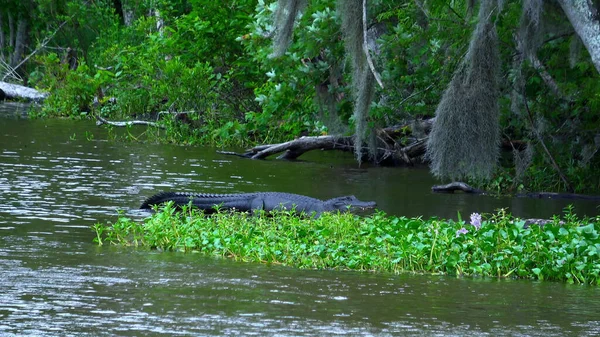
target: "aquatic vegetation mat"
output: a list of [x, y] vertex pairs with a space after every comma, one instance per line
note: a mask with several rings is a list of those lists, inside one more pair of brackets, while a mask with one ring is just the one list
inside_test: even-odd
[[222, 212], [207, 216], [187, 206], [180, 212], [169, 202], [142, 222], [137, 222], [121, 215], [114, 224], [94, 224], [95, 241], [100, 245], [110, 244], [173, 251], [196, 252], [208, 255], [226, 257], [241, 261], [281, 264], [300, 268], [341, 269], [398, 273], [404, 272], [491, 277], [509, 277], [560, 281], [600, 285], [600, 217], [580, 219], [567, 210], [564, 216], [541, 226], [535, 225], [527, 226], [524, 220], [513, 217], [503, 209], [494, 214], [472, 214], [469, 221], [413, 218], [390, 216], [380, 211], [364, 218], [353, 214], [325, 213], [318, 219], [297, 216], [285, 211], [271, 215]]

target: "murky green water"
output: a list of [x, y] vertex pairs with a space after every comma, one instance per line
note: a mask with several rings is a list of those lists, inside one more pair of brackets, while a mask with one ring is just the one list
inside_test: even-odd
[[[204, 191], [222, 193], [277, 190], [325, 198], [352, 193], [361, 199], [377, 201], [381, 209], [393, 214], [456, 217], [457, 212], [489, 211], [506, 206], [512, 213], [528, 217], [547, 217], [567, 206], [567, 201], [536, 200], [431, 194], [430, 188], [435, 182], [425, 170], [378, 168], [357, 168], [351, 157], [333, 152], [311, 154], [298, 163], [247, 160], [215, 154], [214, 149], [146, 144], [130, 144], [105, 141], [107, 132], [90, 121], [80, 122], [61, 120], [31, 121], [14, 117], [15, 106], [0, 105], [0, 314], [0, 335], [86, 336], [111, 335], [252, 335], [305, 336], [328, 335], [453, 335], [592, 336], [600, 334], [600, 289], [596, 287], [508, 280], [493, 280], [301, 270], [286, 267], [234, 262], [192, 254], [150, 252], [124, 248], [94, 246], [90, 224], [115, 220], [117, 209], [122, 209], [132, 217], [141, 216], [135, 210], [146, 197], [160, 190]], [[597, 214], [597, 204], [583, 202], [576, 205], [578, 213]]]

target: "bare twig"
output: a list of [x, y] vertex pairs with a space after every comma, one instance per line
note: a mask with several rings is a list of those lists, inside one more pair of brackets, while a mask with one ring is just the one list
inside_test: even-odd
[[0, 59], [0, 66], [6, 70], [5, 76], [2, 78], [5, 78], [9, 76], [9, 75], [13, 77], [14, 79], [18, 81], [22, 81], [22, 80], [21, 76], [17, 73], [16, 72], [14, 68], [13, 68], [7, 63], [4, 60]]
[[451, 5], [452, 4], [446, 3], [446, 5], [455, 16], [458, 17], [461, 22], [466, 22], [466, 20], [457, 12], [456, 11]]
[[427, 91], [433, 87], [434, 85], [435, 84], [430, 84], [428, 87], [422, 90], [415, 92], [414, 92], [407, 97], [403, 99], [399, 104], [398, 102], [398, 106], [400, 106], [413, 97], [417, 95]]
[[157, 120], [159, 119], [161, 115], [165, 114], [175, 116], [187, 114], [192, 114], [197, 112], [194, 110], [190, 110], [188, 111], [180, 111], [182, 112], [176, 111], [161, 111], [157, 113]]
[[[67, 22], [69, 20], [62, 22], [56, 30], [49, 36], [45, 38], [37, 49], [36, 49], [26, 57], [12, 69], [13, 73], [15, 71], [30, 58], [33, 56], [42, 49], [45, 48], [46, 45], [56, 34]], [[6, 73], [2, 79], [3, 81], [8, 77], [10, 73]], [[73, 16], [72, 16], [68, 19], [70, 20]]]

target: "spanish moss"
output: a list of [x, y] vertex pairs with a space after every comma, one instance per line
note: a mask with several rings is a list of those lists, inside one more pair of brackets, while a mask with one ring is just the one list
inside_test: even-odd
[[353, 113], [355, 128], [355, 155], [360, 165], [363, 155], [362, 150], [365, 137], [367, 133], [367, 118], [371, 102], [373, 98], [375, 90], [375, 79], [367, 64], [366, 57], [363, 47], [364, 42], [363, 27], [363, 2], [355, 0], [337, 0], [337, 9], [341, 18], [341, 25], [347, 57], [349, 57], [352, 67], [352, 86], [354, 90], [354, 109]]
[[542, 42], [543, 33], [542, 35], [543, 1], [541, 0], [525, 0], [523, 3], [523, 9], [520, 24], [519, 32], [517, 37], [518, 41], [517, 42], [523, 58], [526, 58], [536, 53]]
[[[367, 118], [372, 100], [375, 92], [375, 78], [371, 71], [368, 67], [364, 67], [362, 73], [358, 75], [358, 79], [361, 83], [355, 89], [354, 115], [355, 131], [354, 141], [355, 155], [360, 166], [363, 155], [362, 149], [364, 140], [367, 133]], [[372, 149], [370, 155], [373, 156], [375, 152], [373, 149], [375, 147], [372, 141], [368, 149]]]
[[362, 20], [363, 12], [362, 1], [352, 0], [337, 0], [337, 10], [341, 18], [341, 27], [343, 35], [346, 52], [352, 63], [353, 82], [355, 85], [362, 71], [366, 64], [366, 57], [363, 50], [363, 29]]
[[427, 156], [429, 160], [432, 173], [439, 178], [456, 180], [465, 178], [482, 179], [489, 179], [498, 161], [500, 140], [498, 99], [499, 95], [498, 76], [500, 64], [497, 33], [492, 18], [493, 11], [497, 9], [494, 0], [481, 1], [478, 24], [475, 30], [467, 53], [446, 90], [436, 111], [437, 118], [428, 141]]

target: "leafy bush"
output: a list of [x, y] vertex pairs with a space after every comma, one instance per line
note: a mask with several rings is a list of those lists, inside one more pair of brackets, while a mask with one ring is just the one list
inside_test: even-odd
[[41, 111], [37, 113], [43, 116], [52, 116], [75, 117], [86, 115], [90, 110], [90, 105], [97, 91], [101, 84], [98, 79], [90, 75], [90, 71], [85, 62], [75, 70], [70, 70], [68, 63], [62, 62], [54, 52], [37, 58], [43, 65], [42, 70], [38, 72], [37, 85], [53, 93], [45, 101]]

